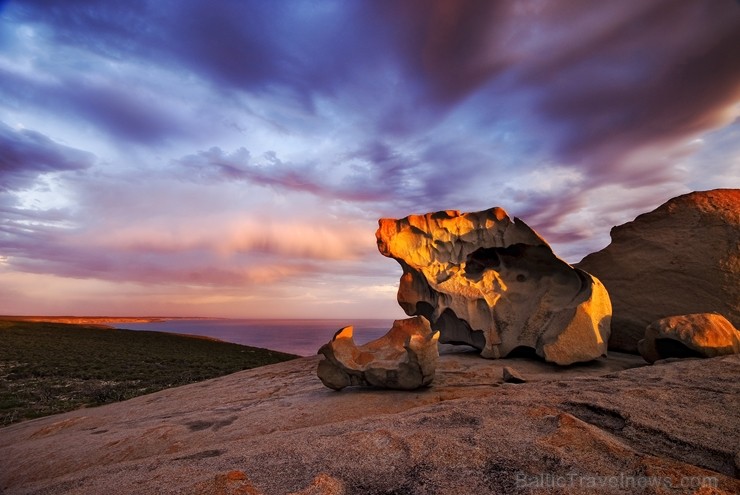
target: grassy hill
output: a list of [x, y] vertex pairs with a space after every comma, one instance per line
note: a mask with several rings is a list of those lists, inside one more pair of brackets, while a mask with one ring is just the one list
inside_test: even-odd
[[220, 376], [242, 370], [293, 359], [294, 355], [202, 338], [157, 332], [122, 330], [85, 325], [73, 325], [60, 323], [0, 320], [0, 427], [23, 420], [122, 400], [168, 388]]

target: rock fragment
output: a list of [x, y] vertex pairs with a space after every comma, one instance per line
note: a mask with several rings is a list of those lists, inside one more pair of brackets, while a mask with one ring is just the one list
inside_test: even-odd
[[382, 388], [410, 390], [429, 385], [433, 381], [439, 354], [437, 344], [440, 332], [432, 332], [429, 322], [423, 316], [408, 319], [396, 320], [388, 333], [380, 338], [361, 346], [355, 345], [353, 337], [353, 326], [344, 327], [335, 334], [331, 342], [321, 347], [319, 351], [326, 358], [319, 363], [317, 374], [325, 386], [337, 390], [354, 385], [370, 386]]
[[526, 383], [527, 380], [515, 369], [507, 366], [503, 368], [503, 381], [506, 383], [514, 383], [512, 384]]
[[740, 332], [723, 316], [713, 313], [701, 313], [668, 317], [653, 322], [646, 328], [645, 337], [638, 342], [638, 348], [640, 353], [647, 362], [652, 363], [658, 360], [673, 358], [698, 357], [714, 357], [723, 355], [740, 353]]

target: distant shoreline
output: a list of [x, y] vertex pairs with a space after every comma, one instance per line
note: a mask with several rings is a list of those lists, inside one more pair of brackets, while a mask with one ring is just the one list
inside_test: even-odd
[[257, 347], [302, 356], [313, 356], [321, 346], [329, 342], [338, 329], [351, 325], [355, 328], [354, 341], [361, 345], [376, 339], [386, 334], [393, 323], [391, 319], [375, 319], [357, 318], [352, 320], [344, 319], [285, 319], [204, 317], [128, 316], [20, 315], [22, 316], [0, 316], [0, 322], [53, 325], [59, 328], [120, 329], [149, 332], [163, 332], [171, 334], [211, 339], [253, 347]]
[[75, 324], [85, 324], [102, 325], [110, 323], [151, 323], [175, 320], [210, 320], [223, 319], [225, 318], [203, 317], [122, 317], [100, 316], [24, 316], [0, 315], [0, 320], [15, 321], [44, 322]]
[[115, 328], [101, 324], [70, 324], [65, 322], [29, 321], [28, 318], [57, 318], [73, 322], [128, 319], [123, 317], [58, 317], [26, 316], [0, 320], [0, 371], [0, 429], [12, 423], [41, 416], [128, 399], [167, 388], [209, 379], [247, 369], [297, 358], [292, 354], [222, 341], [211, 337], [155, 331], [139, 331]]

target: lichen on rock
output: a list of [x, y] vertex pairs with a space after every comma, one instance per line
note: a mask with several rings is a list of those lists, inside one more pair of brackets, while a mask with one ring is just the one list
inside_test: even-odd
[[479, 212], [467, 213], [448, 211], [409, 216], [402, 219], [381, 219], [376, 234], [380, 254], [397, 260], [403, 269], [398, 292], [398, 302], [408, 315], [424, 315], [431, 323], [433, 329], [441, 331], [440, 342], [466, 344], [480, 349], [483, 357], [502, 358], [518, 347], [530, 347], [545, 360], [563, 365], [593, 360], [605, 354], [610, 330], [611, 305], [608, 294], [598, 279], [558, 258], [544, 239], [519, 219], [512, 219], [500, 207]]

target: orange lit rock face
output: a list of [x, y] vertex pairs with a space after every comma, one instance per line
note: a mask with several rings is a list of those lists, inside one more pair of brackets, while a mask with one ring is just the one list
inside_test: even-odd
[[608, 289], [613, 305], [612, 332], [608, 348], [619, 351], [637, 353], [637, 343], [644, 335], [646, 326], [656, 320], [674, 315], [715, 312], [723, 315], [736, 327], [740, 328], [740, 189], [718, 189], [690, 193], [671, 199], [653, 211], [639, 215], [635, 220], [613, 228], [611, 232], [612, 241], [606, 248], [587, 256], [576, 266], [597, 276]]
[[381, 218], [376, 236], [381, 254], [397, 260], [403, 269], [397, 300], [407, 314], [425, 316], [440, 333], [440, 342], [468, 344], [480, 349], [483, 357], [499, 358], [522, 346], [534, 349], [545, 360], [564, 365], [596, 359], [605, 354], [610, 328], [611, 306], [607, 292], [597, 279], [557, 258], [547, 243], [521, 220], [511, 218], [500, 208], [461, 214], [455, 210], [411, 216], [398, 220]]
[[440, 334], [432, 332], [429, 322], [422, 317], [395, 321], [391, 329], [385, 336], [361, 346], [355, 344], [353, 338], [353, 326], [344, 327], [336, 333], [331, 342], [321, 347], [319, 352], [327, 358], [320, 362], [317, 371], [318, 376], [327, 387], [337, 390], [354, 385], [360, 385], [394, 389], [411, 390], [428, 385], [433, 381], [439, 354], [437, 343]]
[[701, 313], [668, 317], [653, 322], [646, 329], [644, 338], [638, 342], [638, 350], [647, 362], [652, 363], [658, 360], [673, 357], [714, 357], [723, 355], [740, 353], [740, 332], [724, 316], [714, 313]]

